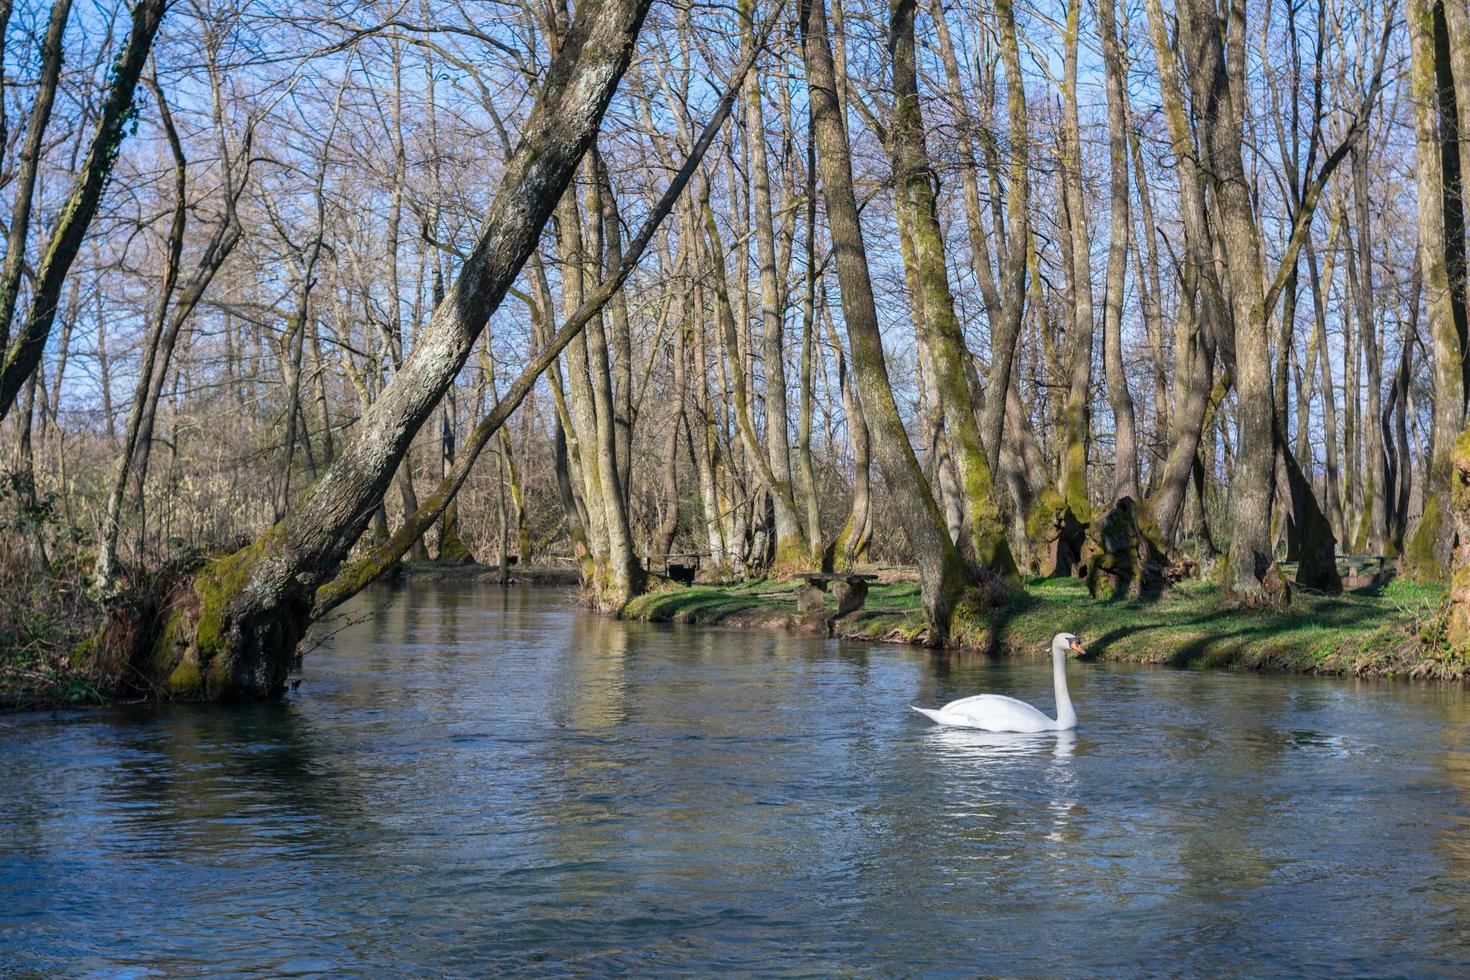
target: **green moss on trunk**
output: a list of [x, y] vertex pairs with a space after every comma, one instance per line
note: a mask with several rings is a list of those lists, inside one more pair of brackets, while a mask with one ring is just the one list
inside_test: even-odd
[[277, 526], [245, 549], [205, 563], [191, 574], [161, 576], [144, 599], [115, 612], [95, 650], [94, 669], [107, 695], [141, 695], [163, 699], [220, 701], [269, 697], [283, 690], [301, 638], [309, 622], [312, 594], [294, 578], [281, 583], [271, 574], [282, 532]]
[[452, 499], [445, 507], [441, 520], [440, 535], [438, 549], [438, 560], [443, 563], [452, 564], [470, 564], [475, 562], [475, 557], [463, 540], [460, 534], [457, 510], [457, 505]]
[[1402, 564], [1405, 574], [1414, 581], [1427, 582], [1444, 580], [1446, 565], [1441, 547], [1444, 537], [1445, 521], [1442, 509], [1441, 493], [1436, 487], [1436, 492], [1427, 493], [1423, 512], [1418, 523], [1406, 542]]
[[1084, 522], [1058, 491], [1048, 486], [1041, 492], [1026, 519], [1026, 530], [1037, 558], [1037, 572], [1044, 578], [1073, 575], [1080, 558], [1086, 527]]
[[1089, 592], [1095, 598], [1156, 598], [1166, 586], [1167, 561], [1158, 526], [1146, 504], [1137, 504], [1129, 497], [1122, 497], [1102, 520], [1094, 521], [1087, 535], [1083, 558]]

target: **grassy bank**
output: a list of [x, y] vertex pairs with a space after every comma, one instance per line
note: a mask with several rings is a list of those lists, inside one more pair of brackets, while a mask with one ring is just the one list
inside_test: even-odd
[[[954, 644], [959, 648], [990, 653], [1041, 657], [1055, 632], [1066, 631], [1082, 636], [1091, 656], [1101, 660], [1202, 668], [1220, 668], [1463, 681], [1470, 663], [1437, 641], [1441, 588], [1398, 581], [1331, 599], [1298, 593], [1285, 611], [1253, 612], [1223, 606], [1216, 585], [1186, 581], [1155, 601], [1104, 601], [1091, 599], [1083, 583], [1073, 579], [1029, 582], [1026, 591], [999, 608], [984, 613], [962, 612], [956, 619]], [[623, 612], [626, 617], [650, 621], [821, 631], [824, 627], [796, 616], [795, 584], [759, 581], [724, 587], [669, 588], [640, 597]], [[926, 639], [916, 583], [900, 582], [872, 587], [864, 609], [833, 624], [833, 635], [854, 639], [915, 643]]]

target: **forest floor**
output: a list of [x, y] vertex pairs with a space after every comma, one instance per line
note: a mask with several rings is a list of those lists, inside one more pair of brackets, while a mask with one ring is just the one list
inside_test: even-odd
[[69, 654], [48, 645], [32, 644], [21, 647], [4, 646], [0, 651], [0, 710], [25, 710], [57, 707], [73, 704], [100, 703], [103, 699], [92, 687], [85, 667]]
[[89, 680], [83, 642], [97, 631], [102, 621], [102, 608], [89, 597], [85, 572], [78, 562], [59, 562], [45, 573], [37, 573], [29, 561], [7, 561], [0, 552], [0, 710], [40, 708], [101, 701]]
[[[1096, 600], [1078, 579], [1029, 581], [1024, 592], [984, 614], [962, 611], [956, 617], [951, 645], [959, 649], [990, 654], [1044, 657], [1054, 634], [1062, 630], [1079, 635], [1091, 659], [1192, 668], [1213, 668], [1462, 681], [1470, 674], [1470, 664], [1438, 642], [1442, 587], [1395, 581], [1332, 598], [1297, 593], [1287, 610], [1265, 612], [1244, 610], [1222, 603], [1219, 588], [1210, 582], [1186, 581], [1154, 600]], [[927, 639], [916, 582], [899, 582], [872, 586], [864, 609], [829, 624], [797, 615], [794, 582], [753, 581], [736, 585], [664, 588], [635, 599], [623, 612], [625, 618], [743, 628], [774, 628], [830, 634], [848, 639], [922, 644]]]

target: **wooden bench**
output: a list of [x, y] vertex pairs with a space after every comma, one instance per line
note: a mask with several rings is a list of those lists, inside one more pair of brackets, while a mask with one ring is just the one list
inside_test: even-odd
[[709, 552], [671, 552], [665, 555], [651, 555], [646, 558], [646, 567], [652, 572], [661, 566], [666, 577], [679, 584], [687, 586], [693, 584], [698, 573], [701, 559], [711, 557]]
[[[1336, 555], [1335, 561], [1339, 575], [1343, 580], [1344, 587], [1350, 589], [1379, 584], [1388, 578], [1393, 570], [1394, 557], [1377, 555]], [[1277, 563], [1284, 574], [1289, 574], [1294, 580], [1299, 569], [1299, 561], [1284, 561]]]
[[805, 572], [793, 576], [803, 580], [806, 584], [797, 590], [798, 612], [803, 615], [826, 614], [825, 600], [827, 583], [832, 583], [838, 607], [834, 618], [840, 618], [861, 609], [864, 604], [868, 593], [869, 583], [878, 580], [878, 575], [863, 573], [839, 573]]
[[1369, 585], [1375, 585], [1386, 579], [1390, 563], [1393, 559], [1389, 556], [1359, 555], [1337, 556], [1338, 569], [1344, 580], [1345, 588], [1356, 588]]

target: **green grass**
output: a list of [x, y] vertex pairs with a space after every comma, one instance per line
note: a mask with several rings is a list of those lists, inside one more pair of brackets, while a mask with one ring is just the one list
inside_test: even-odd
[[[962, 608], [955, 618], [954, 643], [961, 648], [996, 653], [1043, 656], [1056, 631], [1076, 632], [1093, 658], [1191, 668], [1226, 668], [1459, 679], [1466, 674], [1466, 664], [1420, 640], [1431, 633], [1443, 596], [1443, 587], [1398, 581], [1332, 598], [1297, 593], [1287, 610], [1246, 611], [1222, 602], [1218, 587], [1207, 582], [1185, 581], [1157, 600], [1093, 600], [1080, 580], [1056, 579], [1029, 581], [1024, 592], [999, 608], [981, 614]], [[796, 627], [793, 584], [758, 581], [727, 587], [707, 586], [667, 589], [638, 598], [624, 612], [629, 618], [716, 625]], [[835, 625], [837, 635], [854, 638], [914, 642], [924, 638], [918, 586], [912, 582], [872, 587], [865, 608]]]

